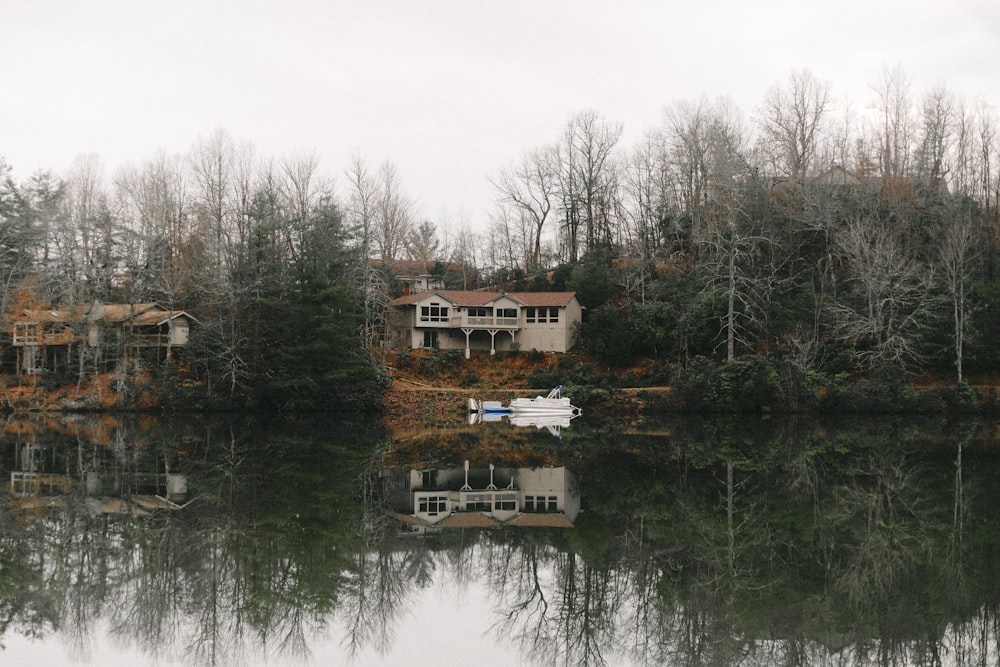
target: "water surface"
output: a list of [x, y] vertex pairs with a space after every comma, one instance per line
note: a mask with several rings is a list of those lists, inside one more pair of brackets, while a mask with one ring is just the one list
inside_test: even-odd
[[365, 424], [318, 422], [244, 423], [227, 419], [183, 420], [32, 416], [6, 420], [0, 445], [4, 491], [0, 551], [0, 658], [13, 664], [299, 665], [304, 664], [536, 664], [541, 665], [994, 664], [998, 656], [996, 554], [998, 530], [997, 451], [993, 424], [905, 418], [840, 420], [678, 419], [655, 425], [590, 427], [582, 418], [558, 430], [494, 423], [389, 434]]

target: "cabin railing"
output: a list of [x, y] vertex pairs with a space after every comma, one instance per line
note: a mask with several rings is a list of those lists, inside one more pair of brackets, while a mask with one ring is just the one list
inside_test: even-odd
[[77, 340], [76, 334], [70, 330], [64, 329], [64, 330], [52, 332], [25, 331], [16, 327], [12, 337], [12, 345], [21, 347], [30, 346], [67, 345]]

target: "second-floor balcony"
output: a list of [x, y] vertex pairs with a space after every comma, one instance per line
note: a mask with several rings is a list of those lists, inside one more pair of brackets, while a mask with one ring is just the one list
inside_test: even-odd
[[417, 313], [417, 326], [423, 328], [432, 327], [443, 328], [490, 329], [515, 330], [520, 328], [520, 321], [518, 317], [501, 317], [489, 315], [471, 315], [467, 313], [458, 313], [447, 315], [426, 315]]
[[32, 346], [43, 346], [68, 345], [76, 341], [77, 336], [72, 330], [64, 327], [44, 328], [34, 324], [15, 323], [12, 338], [12, 345], [17, 347]]
[[465, 328], [507, 329], [515, 329], [519, 328], [519, 318], [515, 317], [472, 316], [464, 315], [462, 326]]

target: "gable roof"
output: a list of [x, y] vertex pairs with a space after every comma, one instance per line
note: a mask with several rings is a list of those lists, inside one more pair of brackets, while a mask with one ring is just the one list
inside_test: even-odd
[[52, 325], [61, 324], [69, 326], [81, 324], [85, 322], [103, 322], [107, 324], [126, 324], [132, 326], [160, 326], [179, 318], [185, 318], [191, 322], [198, 323], [197, 318], [182, 310], [164, 310], [155, 302], [135, 304], [103, 304], [96, 302], [90, 305], [81, 304], [59, 309], [23, 309], [4, 318], [17, 324]]
[[108, 323], [123, 323], [128, 322], [139, 325], [161, 325], [173, 319], [183, 316], [194, 322], [199, 321], [184, 310], [165, 310], [158, 303], [154, 302], [131, 304], [102, 304], [96, 301], [91, 308], [90, 318], [95, 321], [102, 320]]
[[519, 292], [517, 293], [507, 293], [508, 296], [518, 301], [523, 305], [528, 306], [566, 306], [575, 296], [575, 292]]
[[171, 320], [181, 317], [197, 322], [198, 320], [185, 311], [175, 310], [177, 311], [166, 311], [158, 310], [148, 310], [135, 317], [132, 322], [139, 325], [161, 325], [166, 323]]
[[43, 324], [60, 322], [65, 323], [79, 320], [81, 316], [81, 312], [79, 308], [72, 309], [24, 309], [14, 314], [11, 319], [19, 323], [28, 322]]
[[102, 304], [96, 301], [92, 309], [91, 317], [96, 320], [101, 319], [110, 322], [124, 322], [153, 309], [159, 309], [159, 305], [154, 302], [130, 304]]
[[450, 290], [432, 290], [401, 296], [388, 304], [395, 307], [410, 305], [434, 296], [448, 301], [455, 306], [466, 307], [486, 306], [500, 298], [505, 296], [525, 306], [566, 306], [575, 296], [575, 292], [508, 292], [486, 291]]

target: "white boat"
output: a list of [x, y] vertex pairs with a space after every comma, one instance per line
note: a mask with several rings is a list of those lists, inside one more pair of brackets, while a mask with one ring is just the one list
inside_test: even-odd
[[570, 399], [561, 397], [562, 385], [553, 388], [546, 396], [537, 396], [533, 398], [514, 398], [507, 407], [496, 401], [480, 401], [476, 399], [469, 399], [469, 406], [470, 412], [485, 414], [505, 414], [525, 416], [530, 415], [537, 415], [573, 418], [581, 414], [581, 409], [571, 404]]

